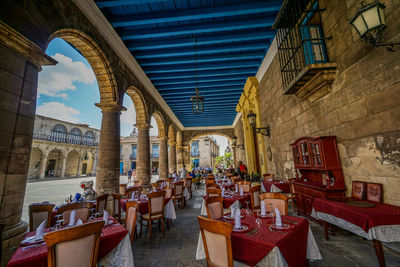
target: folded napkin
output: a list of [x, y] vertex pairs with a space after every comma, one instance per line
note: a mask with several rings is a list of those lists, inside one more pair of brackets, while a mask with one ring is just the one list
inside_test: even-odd
[[241, 223], [241, 213], [240, 209], [237, 209], [235, 212], [235, 229], [240, 229], [242, 228]]
[[240, 188], [240, 196], [243, 196], [244, 195], [244, 191], [242, 185]]
[[103, 219], [105, 223], [106, 226], [108, 223], [108, 219], [109, 215], [107, 211], [105, 210], [104, 209], [103, 215]]
[[76, 225], [79, 226], [77, 225], [82, 225], [83, 223], [81, 219], [78, 219]]
[[134, 200], [135, 198], [135, 194], [136, 196], [135, 191], [133, 191], [131, 196], [131, 200]]
[[235, 184], [235, 192], [238, 192], [238, 184]]
[[225, 189], [226, 188], [222, 187], [221, 196], [224, 197], [225, 195]]
[[231, 217], [232, 219], [235, 215], [235, 211], [236, 209], [234, 205], [231, 205], [230, 209], [231, 211]]
[[261, 203], [261, 214], [262, 216], [266, 216], [266, 209], [264, 200], [262, 200]]
[[69, 222], [68, 226], [74, 226], [75, 224], [76, 210], [72, 210], [74, 211], [71, 211], [70, 215]]
[[42, 239], [42, 238], [44, 234], [44, 230], [46, 225], [47, 219], [45, 219], [38, 227], [36, 230], [35, 236], [35, 240], [38, 240]]
[[275, 221], [276, 226], [282, 226], [282, 221], [280, 212], [278, 208], [275, 208], [276, 223]]
[[240, 203], [237, 199], [232, 205], [236, 208], [234, 209], [239, 209], [240, 211]]

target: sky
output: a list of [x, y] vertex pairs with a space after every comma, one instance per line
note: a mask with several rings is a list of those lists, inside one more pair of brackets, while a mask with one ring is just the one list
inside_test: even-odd
[[[54, 66], [43, 66], [42, 70], [39, 74], [38, 87], [37, 108], [36, 112], [37, 114], [54, 118], [74, 123], [82, 123], [87, 124], [91, 127], [101, 129], [101, 110], [93, 104], [100, 102], [100, 97], [98, 85], [94, 74], [87, 60], [70, 45], [60, 38], [55, 38], [47, 47], [46, 54], [57, 60], [58, 64]], [[124, 105], [128, 110], [121, 113], [121, 136], [129, 136], [133, 129], [136, 119], [135, 108], [129, 96], [125, 94], [123, 101]], [[217, 142], [220, 146], [220, 154], [222, 154], [227, 145], [227, 138], [220, 136], [214, 136]], [[152, 116], [150, 135], [154, 136], [158, 136], [158, 128], [155, 120]]]

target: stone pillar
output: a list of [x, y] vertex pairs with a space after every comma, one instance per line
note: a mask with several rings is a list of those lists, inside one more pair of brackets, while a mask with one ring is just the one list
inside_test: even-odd
[[92, 172], [91, 170], [92, 175], [96, 175], [97, 167], [97, 162], [98, 154], [97, 149], [94, 153], [93, 151], [92, 154], [94, 158], [93, 157]]
[[60, 177], [63, 178], [65, 177], [65, 173], [66, 165], [67, 156], [65, 155], [63, 155], [62, 158], [61, 166], [61, 170]]
[[160, 179], [164, 179], [168, 178], [168, 154], [167, 139], [166, 137], [162, 137], [158, 139], [160, 143], [159, 148], [159, 177]]
[[[183, 167], [184, 163], [183, 158], [183, 148], [181, 144], [177, 144], [176, 147], [176, 153], [177, 163], [176, 161], [177, 169], [179, 170]], [[188, 166], [185, 167], [189, 170]]]
[[48, 152], [47, 150], [45, 154], [44, 152], [41, 156], [40, 166], [39, 173], [39, 179], [42, 180], [43, 180], [45, 176], [45, 172], [47, 163], [48, 156]]
[[183, 159], [183, 163], [186, 167], [187, 170], [190, 170], [191, 168], [190, 151], [190, 146], [189, 144], [185, 144], [182, 148], [183, 152], [182, 155]]
[[96, 194], [101, 195], [107, 193], [111, 194], [119, 192], [119, 173], [120, 151], [120, 117], [121, 111], [126, 109], [117, 103], [99, 103], [95, 105], [102, 109], [102, 120], [98, 153], [98, 162], [96, 178]]
[[174, 170], [179, 171], [177, 170], [176, 159], [176, 143], [174, 142], [170, 142], [168, 143], [169, 147], [169, 157], [168, 155], [169, 161], [169, 168], [172, 173]]
[[82, 155], [80, 155], [78, 159], [77, 172], [76, 176], [80, 176], [81, 175], [82, 167]]
[[150, 126], [147, 122], [146, 124], [135, 125], [138, 131], [137, 154], [137, 155], [136, 178], [142, 180], [142, 188], [149, 188], [151, 182], [150, 159], [150, 143], [149, 132]]
[[20, 243], [28, 228], [27, 223], [21, 221], [22, 212], [27, 180], [35, 116], [38, 73], [41, 69], [41, 65], [54, 65], [56, 61], [43, 53], [39, 47], [4, 23], [0, 20], [0, 56], [1, 60], [0, 77], [0, 104], [1, 108], [0, 115], [1, 119], [0, 136], [0, 208], [0, 223], [5, 224], [2, 237], [2, 266], [6, 265], [13, 253]]

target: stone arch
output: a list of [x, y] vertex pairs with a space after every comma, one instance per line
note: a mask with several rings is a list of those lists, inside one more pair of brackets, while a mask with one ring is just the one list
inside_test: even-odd
[[232, 136], [226, 133], [216, 132], [218, 131], [214, 132], [210, 131], [211, 132], [198, 133], [191, 136], [190, 135], [190, 139], [187, 139], [188, 144], [189, 143], [195, 139], [196, 139], [202, 136], [206, 136], [217, 135], [225, 137], [231, 142], [232, 142], [232, 140], [233, 134]]
[[172, 125], [173, 124], [170, 124], [168, 130], [168, 136], [169, 142], [175, 142], [175, 134], [174, 129]]
[[154, 111], [152, 115], [155, 119], [157, 123], [158, 129], [158, 139], [166, 137], [166, 130], [165, 121], [163, 115], [158, 111]]
[[146, 103], [144, 98], [141, 92], [136, 88], [132, 86], [130, 86], [126, 91], [126, 92], [130, 97], [134, 105], [136, 113], [136, 125], [140, 126], [143, 125], [148, 125], [149, 121], [148, 111]]
[[70, 44], [80, 52], [86, 59], [89, 63], [96, 77], [100, 93], [100, 100], [101, 104], [114, 103], [120, 103], [116, 80], [110, 64], [107, 58], [94, 40], [86, 34], [77, 29], [71, 28], [64, 28], [59, 30], [58, 30], [51, 34], [46, 44], [45, 49], [52, 40], [56, 38], [61, 38]]
[[77, 149], [73, 149], [69, 151], [68, 152], [66, 162], [65, 176], [76, 176], [77, 174], [80, 162], [81, 152], [76, 150]]
[[44, 154], [43, 150], [39, 147], [32, 147], [29, 164], [28, 173], [28, 178], [37, 178], [39, 177], [40, 165], [41, 159]]
[[61, 171], [61, 167], [62, 157], [63, 155], [62, 150], [57, 147], [49, 147], [47, 161], [45, 171], [45, 176], [59, 176]]

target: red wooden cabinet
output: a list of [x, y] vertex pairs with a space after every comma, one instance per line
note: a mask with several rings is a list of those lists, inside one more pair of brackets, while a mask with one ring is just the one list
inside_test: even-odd
[[324, 198], [340, 200], [345, 199], [345, 187], [342, 169], [340, 163], [335, 136], [323, 136], [321, 137], [304, 137], [300, 138], [291, 144], [296, 172], [297, 178], [293, 183], [296, 195], [296, 200], [297, 210], [301, 213], [310, 216], [312, 209], [314, 198]]

